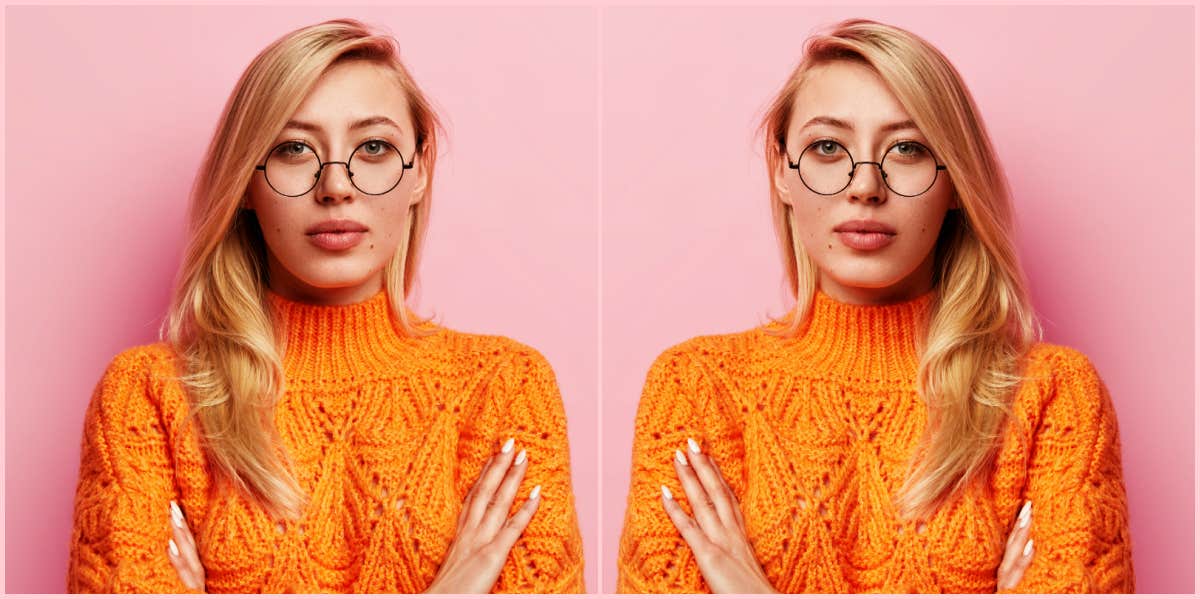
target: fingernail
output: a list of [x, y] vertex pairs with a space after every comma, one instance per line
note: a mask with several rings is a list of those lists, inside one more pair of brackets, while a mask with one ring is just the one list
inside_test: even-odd
[[541, 485], [536, 485], [530, 494], [529, 500], [536, 499], [540, 494]]
[[184, 528], [184, 517], [182, 511], [173, 499], [170, 503], [171, 518], [174, 525], [178, 528]]
[[676, 448], [675, 453], [675, 457], [677, 462], [682, 465], [687, 465], [687, 461], [682, 451]]
[[172, 555], [178, 557], [180, 553], [176, 544], [173, 539], [169, 539], [169, 550]]
[[501, 452], [502, 453], [506, 454], [511, 452], [513, 448], [515, 441], [513, 438], [509, 438], [502, 447]]
[[688, 446], [690, 451], [695, 454], [700, 454], [701, 450], [699, 445], [694, 439], [688, 438]]
[[1033, 549], [1033, 543], [1032, 539], [1029, 539], [1024, 547], [1022, 554], [1027, 557], [1030, 555]]
[[664, 497], [669, 500], [673, 498], [671, 493], [669, 489], [664, 485], [661, 486], [661, 490], [663, 497]]
[[527, 455], [525, 449], [522, 449], [522, 451], [518, 453], [517, 457], [515, 459], [514, 464], [518, 465], [522, 464], [525, 460]]
[[1026, 501], [1019, 514], [1018, 521], [1018, 527], [1022, 529], [1029, 525], [1031, 510], [1031, 502]]

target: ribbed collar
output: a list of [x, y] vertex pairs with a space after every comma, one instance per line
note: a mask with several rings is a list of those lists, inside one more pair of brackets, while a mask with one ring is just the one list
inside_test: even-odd
[[915, 379], [918, 364], [917, 341], [923, 336], [936, 292], [931, 291], [909, 301], [885, 305], [861, 305], [842, 303], [817, 290], [813, 303], [810, 321], [796, 344], [796, 357], [807, 371], [842, 378], [877, 381], [910, 381]]
[[353, 304], [324, 306], [293, 301], [268, 290], [268, 299], [284, 332], [286, 343], [283, 359], [285, 372], [289, 380], [338, 381], [359, 377], [367, 373], [394, 370], [412, 348], [414, 340], [404, 335], [393, 320], [386, 291], [381, 291], [365, 301]]

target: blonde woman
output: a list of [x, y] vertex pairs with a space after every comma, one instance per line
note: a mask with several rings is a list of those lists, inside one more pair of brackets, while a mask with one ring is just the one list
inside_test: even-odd
[[189, 237], [165, 329], [166, 341], [125, 351], [115, 358], [97, 387], [86, 416], [68, 576], [69, 591], [126, 592], [583, 592], [581, 546], [570, 481], [564, 411], [553, 373], [540, 353], [506, 338], [458, 333], [421, 320], [405, 307], [429, 217], [438, 120], [398, 56], [395, 40], [353, 20], [336, 20], [294, 31], [265, 48], [246, 69], [227, 103], [193, 190]]
[[865, 20], [848, 20], [808, 40], [803, 58], [775, 99], [763, 123], [775, 227], [796, 303], [789, 315], [745, 333], [694, 338], [661, 354], [648, 375], [637, 416], [632, 482], [620, 550], [618, 591], [637, 592], [1132, 592], [1134, 580], [1117, 426], [1109, 394], [1089, 360], [1075, 350], [1042, 343], [1012, 239], [1012, 208], [1002, 172], [976, 107], [959, 74], [938, 50], [909, 31]]

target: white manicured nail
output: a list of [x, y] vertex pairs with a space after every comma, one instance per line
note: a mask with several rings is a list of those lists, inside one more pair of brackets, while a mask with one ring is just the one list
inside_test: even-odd
[[662, 495], [667, 499], [669, 500], [673, 498], [671, 493], [669, 489], [664, 485], [662, 485], [661, 488]]
[[535, 487], [530, 494], [529, 499], [535, 499], [540, 495], [540, 491], [541, 487], [540, 485], [535, 486]]
[[1031, 516], [1031, 502], [1026, 501], [1019, 514], [1018, 519], [1018, 527], [1022, 529], [1028, 526]]
[[687, 465], [687, 461], [685, 456], [681, 450], [677, 449], [675, 451], [675, 457], [677, 462], [682, 465]]
[[1022, 556], [1028, 557], [1031, 553], [1033, 549], [1033, 542], [1031, 538], [1026, 543], [1022, 552]]
[[185, 523], [183, 514], [176, 502], [172, 500], [170, 503], [170, 511], [173, 524], [178, 528], [184, 528]]
[[173, 556], [179, 557], [180, 553], [176, 544], [173, 539], [169, 539], [169, 550]]
[[688, 442], [688, 446], [690, 451], [695, 454], [701, 454], [701, 449], [698, 443], [689, 437]]
[[509, 438], [502, 447], [501, 453], [506, 454], [511, 452], [514, 446], [515, 441], [513, 438]]
[[514, 464], [519, 465], [523, 463], [526, 459], [527, 454], [525, 449], [518, 453], [518, 454], [514, 461]]

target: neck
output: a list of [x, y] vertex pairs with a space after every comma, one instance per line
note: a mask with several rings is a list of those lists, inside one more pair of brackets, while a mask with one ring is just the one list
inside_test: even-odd
[[393, 368], [403, 361], [406, 352], [411, 348], [413, 340], [402, 333], [393, 316], [387, 292], [381, 290], [363, 301], [338, 305], [321, 305], [295, 301], [270, 290], [267, 294], [277, 323], [282, 327], [285, 341], [283, 360], [285, 372], [290, 379], [335, 381], [358, 377], [368, 373]]
[[834, 376], [881, 381], [913, 381], [919, 364], [918, 343], [923, 339], [936, 291], [930, 291], [906, 301], [881, 305], [844, 303], [818, 290], [813, 299], [806, 327], [798, 340], [796, 358], [809, 369]]

